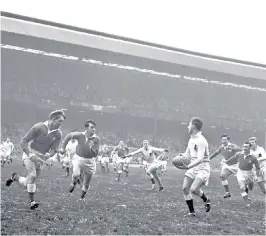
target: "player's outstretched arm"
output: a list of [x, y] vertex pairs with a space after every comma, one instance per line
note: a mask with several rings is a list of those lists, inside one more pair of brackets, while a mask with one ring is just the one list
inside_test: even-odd
[[143, 148], [141, 148], [133, 152], [129, 153], [122, 157], [122, 159], [129, 157], [131, 157], [139, 153], [141, 153]]
[[221, 148], [220, 146], [215, 152], [210, 155], [210, 160], [214, 158], [215, 157], [220, 154]]
[[227, 160], [225, 162], [226, 164], [231, 162], [231, 161], [235, 160], [239, 158], [239, 153], [241, 152], [237, 152], [237, 153]]

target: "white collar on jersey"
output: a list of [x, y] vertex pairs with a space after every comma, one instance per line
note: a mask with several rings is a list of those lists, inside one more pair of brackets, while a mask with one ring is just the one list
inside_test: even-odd
[[228, 145], [232, 145], [231, 144], [229, 141], [227, 145], [222, 144], [224, 145], [221, 146], [225, 147], [230, 146]]
[[59, 129], [51, 130], [50, 131], [48, 124], [50, 123], [47, 121], [45, 121], [44, 124], [48, 129], [48, 134], [52, 132], [54, 132], [58, 130]]
[[245, 151], [241, 151], [241, 155], [242, 153], [244, 155], [244, 159], [247, 158], [247, 157], [252, 155], [251, 151], [247, 156], [244, 152]]
[[[83, 131], [85, 132], [81, 132], [85, 135], [86, 141], [87, 142], [88, 141], [88, 137], [86, 135], [86, 131]], [[95, 138], [97, 135], [95, 133], [89, 138]]]
[[198, 137], [203, 134], [202, 133], [201, 131], [196, 134], [192, 134], [191, 137], [194, 138]]

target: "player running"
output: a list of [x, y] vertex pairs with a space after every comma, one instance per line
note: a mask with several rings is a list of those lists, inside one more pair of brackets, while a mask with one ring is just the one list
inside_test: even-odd
[[117, 173], [118, 154], [117, 151], [113, 150], [111, 153], [110, 159], [111, 158], [112, 159], [112, 163], [114, 172]]
[[67, 135], [64, 140], [60, 152], [65, 153], [66, 146], [71, 139], [76, 139], [78, 143], [76, 148], [76, 152], [73, 157], [72, 161], [73, 169], [72, 178], [72, 182], [69, 188], [69, 192], [72, 193], [82, 174], [83, 180], [83, 184], [82, 188], [81, 199], [85, 199], [84, 198], [89, 188], [92, 177], [96, 171], [96, 164], [95, 157], [97, 157], [99, 150], [100, 139], [95, 133], [96, 125], [95, 121], [91, 120], [87, 120], [84, 125], [86, 130], [83, 132], [72, 132]]
[[156, 159], [155, 154], [157, 152], [161, 153], [164, 152], [168, 152], [168, 150], [166, 149], [151, 147], [153, 146], [149, 145], [149, 141], [148, 140], [144, 140], [143, 143], [143, 147], [142, 147], [139, 149], [126, 155], [125, 154], [125, 158], [134, 156], [135, 155], [141, 153], [142, 155], [143, 160], [146, 161], [145, 168], [146, 173], [149, 179], [151, 180], [152, 184], [152, 190], [156, 189], [155, 188], [155, 179], [159, 186], [159, 191], [162, 191], [163, 189], [163, 185], [162, 185], [160, 177], [158, 175], [157, 171], [161, 164], [161, 162]]
[[64, 159], [63, 157], [62, 162], [63, 169], [67, 170], [66, 171], [66, 176], [67, 178], [70, 174], [70, 169], [72, 166], [72, 159], [74, 155], [76, 152], [76, 148], [78, 144], [78, 141], [74, 139], [71, 139], [68, 143], [66, 147], [66, 151], [64, 155]]
[[201, 130], [203, 125], [203, 123], [199, 118], [195, 117], [191, 119], [188, 128], [188, 133], [192, 136], [189, 140], [187, 148], [183, 156], [192, 159], [189, 165], [181, 167], [180, 169], [187, 169], [184, 180], [182, 190], [183, 188], [184, 197], [188, 206], [189, 210], [189, 215], [193, 216], [197, 215], [196, 214], [194, 209], [193, 198], [192, 194], [196, 195], [204, 201], [205, 207], [206, 212], [209, 212], [211, 208], [210, 200], [205, 194], [202, 189], [203, 185], [207, 186], [209, 181], [210, 173], [210, 168], [209, 151], [208, 142], [202, 134]]
[[167, 170], [167, 162], [169, 159], [169, 158], [166, 154], [165, 152], [163, 153], [162, 154], [158, 156], [157, 160], [161, 162], [161, 164], [159, 168], [160, 175], [164, 175]]
[[[237, 159], [238, 161], [238, 165], [237, 178], [239, 186], [240, 186], [241, 194], [245, 203], [247, 208], [251, 207], [250, 206], [250, 199], [248, 196], [248, 191], [253, 189], [253, 186], [255, 178], [255, 174], [253, 170], [253, 166], [255, 165], [256, 169], [256, 174], [259, 178], [261, 176], [260, 173], [260, 166], [256, 156], [251, 153], [251, 145], [248, 141], [243, 144], [243, 151], [236, 153], [235, 156], [231, 157], [231, 159]], [[229, 161], [231, 160], [226, 160]]]
[[126, 160], [121, 158], [123, 157], [130, 152], [127, 146], [125, 146], [123, 141], [120, 141], [118, 146], [115, 147], [113, 155], [117, 154], [116, 162], [117, 176], [116, 180], [119, 181], [120, 181], [120, 179], [122, 172], [125, 172], [126, 174], [126, 178], [128, 175], [128, 168], [126, 168]]
[[256, 176], [256, 181], [258, 184], [261, 190], [265, 195], [266, 193], [266, 153], [263, 147], [257, 145], [257, 139], [256, 137], [252, 137], [248, 139], [251, 145], [251, 154], [253, 154], [258, 160], [260, 166], [261, 174], [260, 176]]
[[238, 167], [238, 164], [237, 159], [233, 159], [232, 161], [226, 162], [229, 159], [234, 156], [237, 152], [241, 151], [241, 148], [237, 146], [237, 145], [230, 142], [229, 143], [230, 137], [227, 135], [222, 135], [221, 138], [222, 145], [210, 156], [210, 160], [216, 156], [220, 154], [223, 156], [223, 160], [221, 162], [221, 170], [220, 177], [222, 185], [224, 186], [225, 192], [224, 198], [228, 198], [231, 197], [231, 196], [227, 179], [232, 174], [236, 175]]
[[[21, 141], [21, 147], [23, 151], [23, 155], [22, 158], [26, 169], [28, 173], [27, 177], [23, 177], [14, 172], [12, 173], [10, 178], [6, 182], [6, 186], [10, 186], [15, 180], [22, 186], [26, 187], [29, 195], [30, 205], [30, 209], [36, 209], [40, 204], [35, 202], [34, 197], [36, 189], [36, 180], [39, 175], [44, 163], [50, 163], [50, 161], [55, 155], [59, 146], [62, 134], [60, 128], [62, 124], [66, 117], [63, 111], [59, 110], [50, 113], [48, 121], [38, 123], [34, 125]], [[28, 145], [30, 142], [30, 148]]]
[[8, 165], [10, 163], [12, 163], [13, 159], [12, 161], [11, 154], [13, 153], [14, 149], [14, 145], [10, 140], [8, 137], [5, 142], [1, 145], [1, 161], [2, 167], [4, 166], [7, 161]]
[[106, 145], [103, 145], [103, 146], [100, 151], [99, 155], [100, 159], [99, 157], [102, 172], [109, 172], [109, 166], [110, 158], [109, 160], [110, 154], [110, 152]]

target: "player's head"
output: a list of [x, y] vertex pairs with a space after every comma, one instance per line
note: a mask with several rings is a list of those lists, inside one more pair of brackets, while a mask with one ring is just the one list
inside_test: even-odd
[[124, 143], [125, 142], [121, 141], [119, 142], [119, 146], [124, 147]]
[[249, 141], [245, 142], [244, 141], [243, 147], [244, 153], [249, 153], [250, 151], [251, 145]]
[[256, 140], [257, 142], [257, 138], [255, 137], [250, 137], [249, 139], [249, 143], [250, 143], [252, 148], [256, 148], [257, 147]]
[[203, 123], [200, 118], [196, 117], [193, 117], [190, 121], [188, 127], [188, 133], [191, 134], [196, 133], [200, 131], [201, 131], [203, 124]]
[[102, 147], [104, 149], [108, 148], [107, 147], [105, 143]]
[[66, 116], [64, 112], [65, 111], [60, 110], [56, 110], [52, 112], [51, 112], [49, 116], [50, 129], [52, 130], [59, 129], [61, 127], [62, 123], [66, 118]]
[[86, 130], [89, 135], [92, 136], [94, 133], [95, 135], [96, 127], [96, 122], [92, 120], [87, 120], [84, 124]]
[[149, 141], [148, 140], [144, 140], [143, 143], [143, 147], [147, 148], [149, 145]]
[[7, 138], [6, 141], [8, 144], [10, 142], [10, 138]]
[[221, 141], [223, 145], [227, 145], [229, 143], [230, 137], [227, 135], [225, 134], [221, 136]]

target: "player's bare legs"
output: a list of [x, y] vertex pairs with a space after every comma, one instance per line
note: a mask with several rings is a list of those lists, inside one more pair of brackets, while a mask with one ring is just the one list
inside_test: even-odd
[[119, 163], [118, 165], [117, 176], [116, 180], [119, 181], [120, 181], [120, 178], [124, 168], [124, 164], [123, 163]]
[[210, 199], [206, 197], [204, 191], [203, 193], [202, 187], [204, 186], [204, 182], [199, 178], [195, 178], [195, 179], [192, 184], [190, 190], [193, 195], [197, 196], [202, 199], [205, 205], [205, 208], [206, 212], [209, 212], [211, 208], [210, 201]]
[[183, 183], [182, 189], [184, 197], [185, 200], [189, 209], [189, 215], [195, 216], [195, 213], [193, 201], [193, 197], [190, 191], [191, 187], [193, 183], [194, 179], [188, 178], [190, 177], [185, 176]]
[[84, 173], [83, 178], [83, 182], [82, 191], [81, 198], [82, 200], [85, 196], [88, 190], [89, 190], [90, 184], [93, 174]]
[[[245, 181], [238, 180], [238, 182], [239, 184], [242, 197], [246, 205], [246, 207], [248, 207], [249, 209], [251, 201], [248, 195], [247, 187], [246, 183], [245, 182]], [[250, 185], [249, 187], [248, 185], [248, 189], [252, 190], [252, 187], [254, 187]]]
[[39, 163], [35, 163], [28, 159], [27, 159], [23, 161], [25, 162], [24, 163], [28, 173], [27, 177], [24, 177], [20, 176], [13, 172], [11, 175], [10, 180], [9, 178], [6, 182], [6, 186], [10, 186], [12, 183], [12, 182], [16, 181], [21, 185], [24, 187], [26, 187], [29, 195], [30, 205], [30, 209], [34, 209], [38, 207], [40, 205], [39, 204], [35, 202], [34, 197], [36, 189], [36, 180], [39, 175], [41, 170], [40, 165]]
[[107, 172], [109, 172], [109, 163], [107, 161], [105, 164], [105, 169], [106, 167]]
[[224, 198], [228, 198], [231, 197], [230, 190], [229, 192], [229, 187], [227, 179], [232, 173], [230, 170], [225, 169], [224, 168], [221, 172], [220, 176], [221, 182], [224, 188], [225, 192]]
[[129, 168], [128, 164], [124, 164], [123, 167], [123, 171], [125, 172], [126, 176], [127, 178], [129, 173]]
[[193, 198], [192, 194], [199, 197], [200, 198], [204, 201], [205, 207], [206, 212], [209, 212], [211, 208], [210, 201], [205, 195], [201, 188], [204, 184], [204, 183], [201, 179], [197, 178], [195, 180], [185, 176], [182, 189], [184, 194], [184, 197], [188, 206], [190, 212], [189, 215], [195, 216], [194, 204], [193, 203]]
[[80, 178], [81, 172], [80, 164], [79, 160], [74, 159], [72, 162], [73, 167], [72, 180], [71, 184], [69, 188], [69, 192], [71, 193], [75, 190], [74, 189]]
[[153, 176], [155, 180], [158, 184], [159, 188], [159, 191], [162, 191], [163, 189], [162, 183], [160, 178], [157, 172], [157, 168], [153, 168], [146, 170]]

